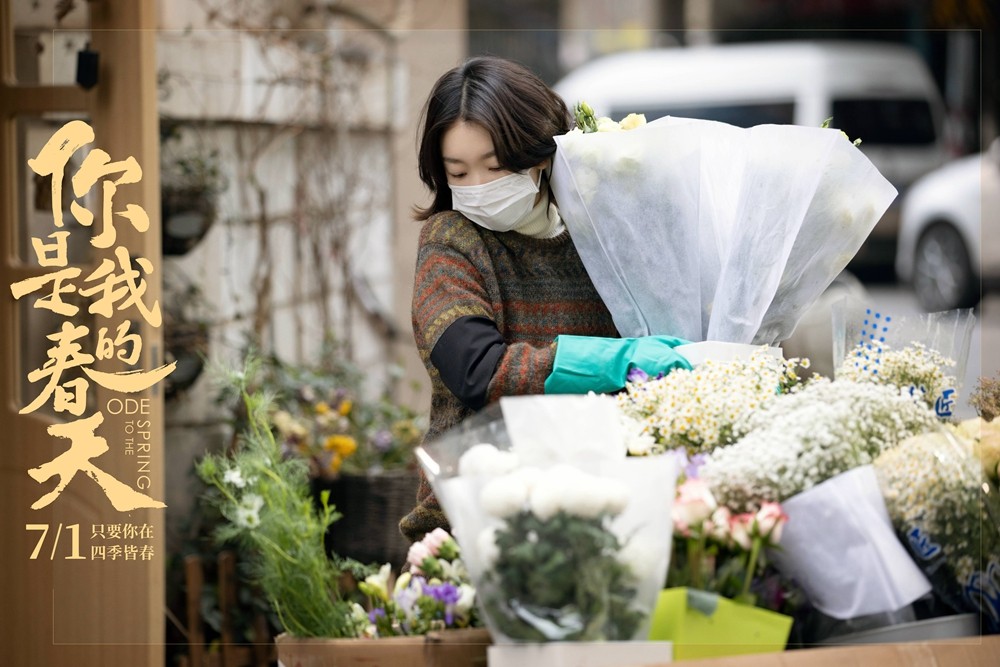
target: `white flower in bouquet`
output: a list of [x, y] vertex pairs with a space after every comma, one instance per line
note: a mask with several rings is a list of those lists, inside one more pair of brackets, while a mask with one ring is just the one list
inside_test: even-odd
[[781, 502], [843, 472], [871, 463], [879, 454], [909, 437], [932, 429], [938, 421], [929, 407], [894, 386], [819, 379], [769, 402], [759, 410], [748, 412], [734, 427], [734, 432], [748, 434], [734, 444], [715, 450], [698, 472], [710, 485], [720, 503], [738, 511], [753, 511], [764, 501]]
[[869, 382], [892, 385], [919, 394], [931, 407], [946, 388], [955, 388], [956, 378], [946, 373], [946, 369], [956, 367], [955, 361], [918, 342], [914, 342], [900, 349], [892, 349], [887, 343], [880, 340], [858, 345], [844, 360], [836, 373], [836, 378], [860, 382]]
[[516, 468], [519, 464], [516, 454], [509, 451], [502, 451], [492, 444], [482, 443], [471, 447], [461, 456], [458, 466], [460, 476], [492, 475], [503, 474]]
[[[660, 379], [645, 379], [645, 374], [638, 374], [617, 397], [623, 414], [636, 424], [630, 429], [630, 453], [660, 453], [676, 447], [685, 447], [690, 453], [707, 452], [734, 440], [734, 426], [742, 415], [761, 408], [776, 399], [779, 389], [787, 389], [798, 381], [795, 369], [800, 363], [799, 359], [779, 360], [762, 350], [753, 354], [749, 360], [718, 361], [709, 360], [692, 370], [676, 369]], [[641, 436], [651, 437], [655, 444], [645, 449]], [[808, 367], [808, 360], [802, 360], [802, 367]]]
[[493, 478], [484, 486], [480, 496], [480, 500], [483, 510], [494, 517], [503, 518], [521, 511], [532, 495], [536, 482], [541, 475], [539, 468], [525, 467], [510, 473]]

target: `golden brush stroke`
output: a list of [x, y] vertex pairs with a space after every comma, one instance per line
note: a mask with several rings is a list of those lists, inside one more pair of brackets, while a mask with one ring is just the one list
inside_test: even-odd
[[28, 471], [29, 475], [40, 484], [55, 476], [59, 476], [59, 483], [52, 491], [44, 495], [31, 505], [32, 509], [41, 509], [53, 502], [65, 489], [78, 472], [82, 471], [97, 483], [117, 511], [126, 512], [141, 508], [165, 508], [166, 504], [133, 489], [97, 467], [90, 460], [109, 451], [107, 440], [95, 433], [96, 429], [105, 419], [100, 411], [90, 417], [72, 422], [49, 426], [47, 431], [50, 435], [69, 439], [71, 444], [68, 450], [51, 461]]
[[88, 368], [83, 368], [83, 372], [95, 382], [105, 388], [124, 393], [134, 393], [142, 391], [151, 387], [161, 380], [167, 377], [175, 369], [177, 362], [175, 361], [149, 371], [126, 371], [113, 373], [98, 371]]

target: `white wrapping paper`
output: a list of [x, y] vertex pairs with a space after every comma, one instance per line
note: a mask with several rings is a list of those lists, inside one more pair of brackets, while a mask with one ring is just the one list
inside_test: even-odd
[[815, 608], [834, 618], [843, 619], [898, 610], [931, 591], [931, 585], [895, 536], [873, 467], [868, 465], [844, 473], [787, 500], [782, 505], [789, 518], [782, 535], [781, 548], [768, 554], [778, 569], [801, 584]]
[[[670, 518], [678, 469], [674, 457], [627, 458], [620, 412], [612, 397], [592, 396], [528, 396], [501, 400], [504, 421], [486, 421], [486, 414], [417, 449], [417, 456], [449, 521], [474, 585], [480, 589], [491, 560], [486, 551], [494, 547], [491, 541], [482, 539], [489, 529], [501, 526], [503, 521], [487, 513], [482, 506], [483, 489], [498, 475], [531, 467], [540, 468], [543, 476], [555, 464], [568, 464], [599, 478], [622, 481], [628, 488], [628, 502], [623, 511], [612, 519], [609, 528], [624, 546], [618, 557], [628, 563], [638, 577], [636, 605], [650, 613], [664, 581], [669, 560], [672, 525]], [[517, 463], [513, 469], [459, 473], [459, 459], [471, 447], [484, 442], [488, 436], [503, 451], [515, 452]], [[487, 614], [487, 620], [499, 644], [511, 641], [492, 624]], [[648, 618], [634, 637], [646, 637]]]
[[718, 122], [666, 117], [634, 130], [558, 136], [551, 184], [564, 219], [586, 267], [622, 336], [669, 334], [695, 341], [713, 340], [741, 343], [775, 344], [789, 337], [808, 307], [846, 266], [897, 193], [858, 148], [837, 130], [784, 125], [765, 125], [744, 129]]

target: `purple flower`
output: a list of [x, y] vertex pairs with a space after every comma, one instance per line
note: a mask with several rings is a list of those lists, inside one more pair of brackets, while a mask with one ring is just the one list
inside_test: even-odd
[[371, 610], [368, 615], [369, 619], [372, 624], [376, 624], [379, 617], [385, 617], [386, 615], [384, 608], [378, 607]]
[[685, 449], [683, 447], [672, 450], [672, 454], [677, 458], [678, 467], [682, 469], [686, 478], [693, 479], [698, 478], [698, 470], [706, 461], [706, 455], [701, 453], [695, 454], [689, 457]]
[[649, 379], [649, 375], [646, 372], [639, 368], [633, 368], [628, 371], [626, 378], [628, 382], [635, 383], [640, 383], [645, 382]]
[[383, 429], [378, 430], [372, 438], [372, 444], [376, 450], [383, 453], [391, 449], [393, 442], [393, 437], [390, 431]]
[[445, 625], [451, 625], [454, 620], [454, 608], [461, 596], [460, 590], [452, 583], [445, 582], [437, 585], [424, 585], [424, 594], [428, 595], [434, 599], [441, 602], [445, 605]]

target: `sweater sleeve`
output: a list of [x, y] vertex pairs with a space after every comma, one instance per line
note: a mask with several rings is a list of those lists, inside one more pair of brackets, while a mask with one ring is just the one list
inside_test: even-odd
[[[554, 357], [554, 341], [539, 347], [527, 343], [504, 341], [502, 348], [496, 345], [496, 339], [483, 335], [478, 336], [458, 335], [466, 324], [475, 322], [479, 330], [492, 325], [502, 337], [497, 318], [501, 307], [497, 278], [485, 249], [471, 239], [463, 239], [459, 231], [445, 235], [433, 230], [422, 235], [415, 276], [413, 304], [413, 323], [416, 342], [422, 358], [437, 370], [450, 390], [470, 408], [477, 409], [506, 395], [544, 393], [544, 380], [551, 373]], [[486, 387], [485, 402], [481, 393], [464, 395], [461, 382], [448, 381], [449, 377], [463, 378], [474, 377], [477, 370], [470, 365], [487, 358], [493, 373]], [[491, 351], [475, 349], [485, 345], [493, 346]], [[467, 364], [468, 368], [454, 369], [456, 363]], [[476, 233], [466, 229], [467, 237]]]

